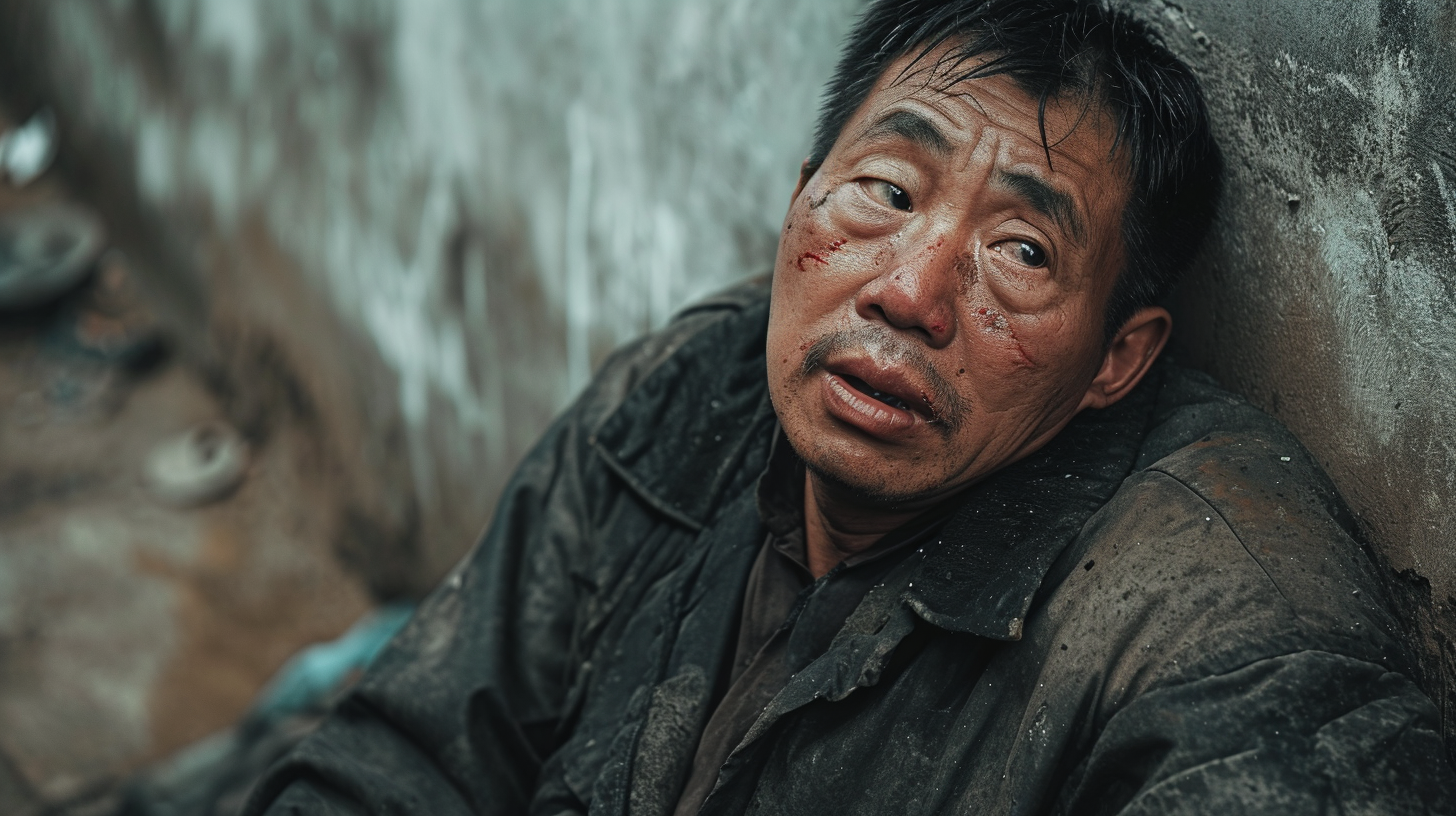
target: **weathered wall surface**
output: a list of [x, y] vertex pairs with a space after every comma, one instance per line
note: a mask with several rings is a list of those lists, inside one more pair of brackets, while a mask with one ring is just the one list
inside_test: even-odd
[[[28, 0], [1, 9], [11, 96], [50, 100], [86, 160], [73, 168], [115, 212], [150, 225], [179, 301], [208, 307], [198, 332], [244, 405], [280, 392], [314, 412], [357, 499], [338, 530], [342, 544], [399, 555], [374, 581], [386, 592], [420, 586], [465, 547], [513, 462], [613, 345], [661, 321], [687, 299], [768, 264], [822, 83], [857, 0], [389, 1]], [[1455, 563], [1449, 543], [1456, 521], [1456, 82], [1456, 7], [1440, 0], [1366, 0], [1342, 5], [1300, 0], [1128, 0], [1204, 78], [1230, 171], [1228, 200], [1199, 278], [1181, 296], [1182, 354], [1287, 422], [1335, 476], [1387, 563], [1425, 655], [1423, 681], [1447, 709], [1447, 736], [1456, 724]]]

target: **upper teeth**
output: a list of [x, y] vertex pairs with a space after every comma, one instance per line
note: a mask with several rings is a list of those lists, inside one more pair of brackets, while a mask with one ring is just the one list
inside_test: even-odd
[[875, 399], [902, 410], [908, 410], [909, 406], [901, 399], [895, 395], [875, 390], [870, 395]]

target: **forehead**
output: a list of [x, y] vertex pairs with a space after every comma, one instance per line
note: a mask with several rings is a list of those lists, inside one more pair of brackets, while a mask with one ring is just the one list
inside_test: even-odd
[[[973, 74], [991, 59], [990, 55], [964, 59], [956, 56], [954, 44], [946, 43], [921, 55], [917, 48], [896, 58], [884, 69], [843, 131], [850, 133], [857, 122], [862, 128], [868, 115], [901, 102], [924, 104], [956, 120], [972, 112], [1002, 127], [1012, 128], [1031, 138], [1042, 153], [1049, 146], [1054, 155], [1069, 140], [1087, 143], [1086, 148], [1102, 148], [1098, 163], [1122, 170], [1121, 157], [1114, 154], [1116, 126], [1099, 94], [1070, 91], [1043, 99], [1026, 90], [1008, 73], [977, 77]], [[1045, 146], [1040, 135], [1045, 128]]]

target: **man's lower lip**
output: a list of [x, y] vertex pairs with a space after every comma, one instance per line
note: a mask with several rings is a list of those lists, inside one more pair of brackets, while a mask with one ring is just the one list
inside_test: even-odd
[[840, 376], [825, 372], [821, 379], [826, 407], [831, 415], [871, 435], [882, 437], [898, 436], [912, 430], [925, 420], [913, 412], [896, 408], [872, 398], [851, 386]]

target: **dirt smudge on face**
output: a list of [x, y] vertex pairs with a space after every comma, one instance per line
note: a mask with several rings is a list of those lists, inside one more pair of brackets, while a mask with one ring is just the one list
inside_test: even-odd
[[977, 314], [982, 318], [984, 329], [1004, 335], [1010, 342], [1012, 348], [1017, 354], [1019, 364], [1026, 367], [1031, 367], [1035, 365], [1034, 361], [1028, 355], [1007, 318], [1001, 313], [993, 309], [983, 307], [977, 310]]
[[954, 270], [958, 279], [962, 285], [967, 285], [975, 281], [978, 273], [978, 268], [973, 257], [967, 253], [959, 253], [954, 262]]

